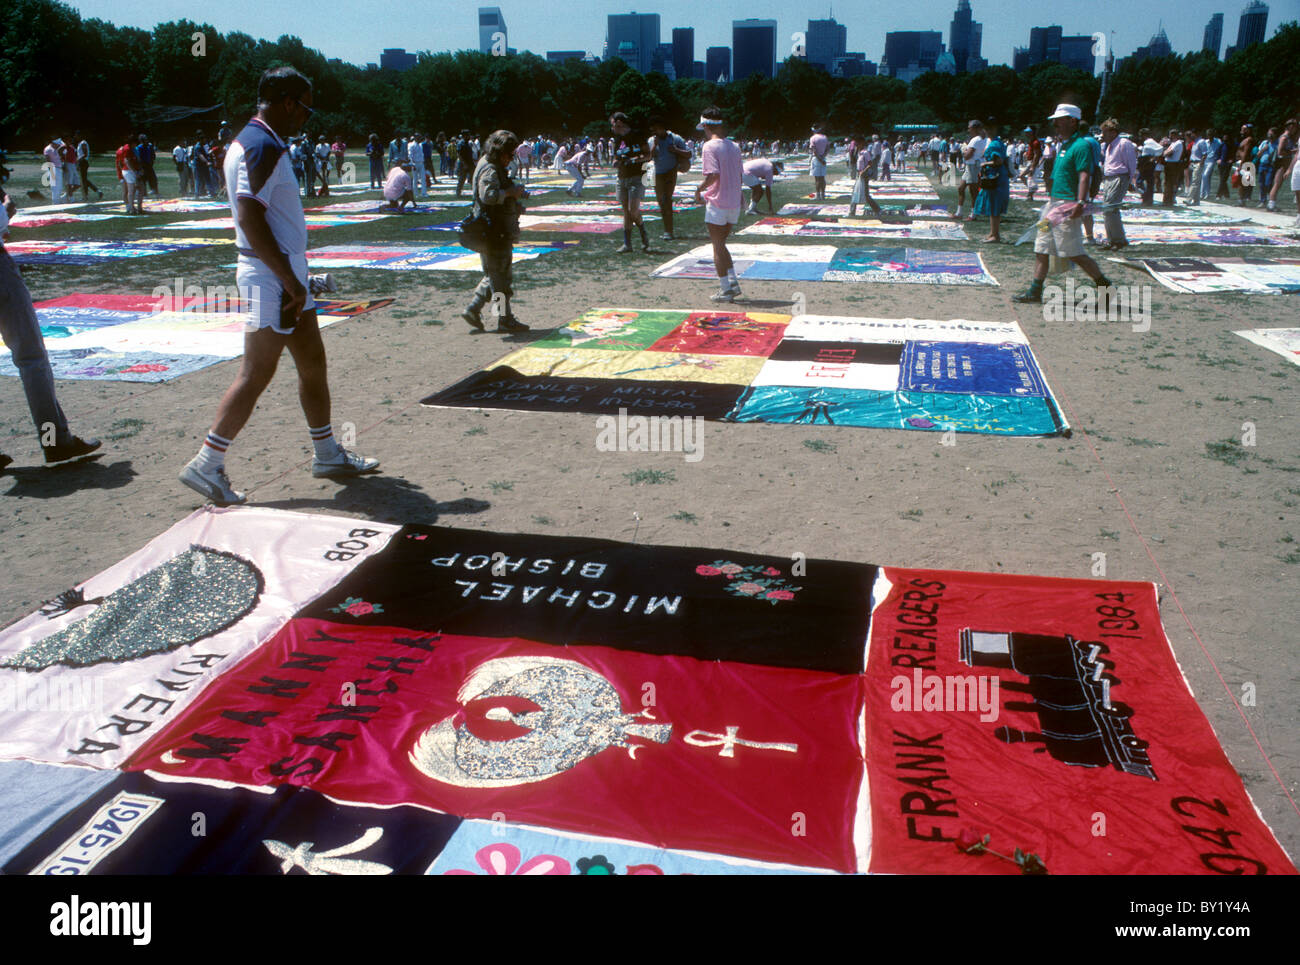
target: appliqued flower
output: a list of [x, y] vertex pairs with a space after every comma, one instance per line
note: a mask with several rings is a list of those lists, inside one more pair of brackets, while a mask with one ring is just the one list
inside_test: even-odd
[[330, 608], [330, 612], [339, 613], [345, 612], [354, 617], [359, 617], [375, 613], [383, 613], [383, 607], [379, 604], [373, 604], [358, 598], [348, 597], [340, 605]]
[[[523, 863], [521, 851], [511, 843], [499, 842], [481, 848], [474, 857], [486, 875], [567, 875], [571, 873], [571, 867], [568, 861], [558, 856], [545, 854], [535, 856]], [[448, 875], [474, 875], [479, 873], [462, 869], [453, 869], [444, 873]]]
[[579, 875], [616, 875], [615, 867], [602, 855], [598, 854], [588, 858], [580, 858], [576, 863]]
[[753, 599], [763, 599], [773, 605], [792, 600], [801, 587], [792, 585], [781, 578], [781, 571], [772, 566], [751, 565], [747, 566], [728, 561], [717, 560], [711, 563], [698, 565], [695, 570], [697, 574], [707, 576], [722, 575], [727, 577], [728, 583], [725, 588], [728, 593]]

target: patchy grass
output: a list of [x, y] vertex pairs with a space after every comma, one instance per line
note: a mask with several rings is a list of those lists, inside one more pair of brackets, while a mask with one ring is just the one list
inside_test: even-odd
[[543, 526], [549, 526], [554, 525], [554, 521], [550, 517], [543, 515], [533, 515], [532, 520], [535, 524]]
[[837, 448], [836, 444], [823, 440], [818, 440], [804, 439], [803, 446], [812, 451], [820, 453], [831, 453], [835, 452]]
[[1162, 391], [1171, 391], [1182, 392], [1183, 390], [1181, 387], [1172, 385], [1158, 385], [1157, 388]]
[[1129, 437], [1127, 440], [1130, 445], [1145, 447], [1163, 447], [1168, 444], [1142, 438]]
[[126, 418], [113, 423], [106, 435], [107, 441], [118, 441], [134, 437], [142, 431], [148, 423], [142, 420], [134, 418]]
[[900, 513], [900, 518], [915, 521], [919, 520], [923, 515], [923, 509], [916, 508], [907, 510]]
[[463, 433], [464, 436], [473, 436], [486, 434], [486, 429], [480, 426], [468, 430]]
[[1230, 466], [1238, 466], [1247, 454], [1235, 440], [1230, 439], [1225, 441], [1206, 443], [1205, 447], [1208, 457], [1224, 463]]
[[624, 477], [628, 479], [631, 485], [651, 485], [676, 482], [674, 471], [670, 470], [640, 469], [624, 474]]
[[1119, 531], [1109, 531], [1103, 529], [1099, 531], [1099, 539], [1106, 539], [1118, 541], [1120, 537]]
[[512, 491], [515, 483], [508, 481], [492, 481], [487, 484], [495, 492]]
[[698, 523], [698, 517], [694, 514], [684, 510], [676, 513], [669, 517], [671, 519], [676, 521], [692, 523], [693, 524]]

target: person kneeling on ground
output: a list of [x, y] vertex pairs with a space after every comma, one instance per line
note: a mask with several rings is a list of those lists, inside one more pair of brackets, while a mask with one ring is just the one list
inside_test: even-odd
[[470, 326], [480, 331], [484, 330], [481, 309], [491, 301], [498, 318], [497, 331], [511, 333], [527, 332], [530, 328], [516, 319], [511, 311], [513, 244], [519, 233], [519, 201], [528, 195], [526, 190], [511, 179], [507, 167], [519, 143], [518, 137], [509, 131], [497, 130], [488, 139], [473, 174], [473, 217], [486, 219], [492, 225], [480, 254], [484, 275], [476, 288], [472, 299], [462, 316]]
[[405, 208], [408, 203], [414, 208], [415, 204], [411, 171], [413, 165], [404, 161], [391, 169], [383, 187], [383, 194], [388, 207], [400, 213], [404, 213]]
[[774, 213], [772, 198], [774, 177], [783, 171], [783, 164], [779, 161], [771, 161], [765, 158], [759, 158], [744, 162], [743, 184], [751, 189], [751, 201], [746, 214], [758, 214], [758, 204], [766, 194], [769, 214]]

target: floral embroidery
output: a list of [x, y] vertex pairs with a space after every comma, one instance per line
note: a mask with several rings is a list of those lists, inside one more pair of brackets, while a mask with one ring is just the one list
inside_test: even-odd
[[794, 599], [794, 594], [802, 589], [782, 579], [780, 571], [770, 566], [745, 566], [727, 561], [715, 561], [710, 564], [696, 565], [695, 572], [704, 577], [724, 576], [728, 579], [727, 592], [740, 596], [767, 601], [773, 605]]
[[348, 597], [338, 606], [330, 608], [330, 612], [339, 613], [345, 612], [354, 617], [359, 617], [371, 614], [384, 613], [382, 605], [369, 603], [359, 598]]
[[588, 858], [579, 858], [576, 864], [579, 875], [616, 875], [615, 867], [601, 853]]
[[[521, 851], [511, 843], [501, 842], [482, 847], [476, 854], [475, 859], [487, 875], [567, 875], [571, 873], [571, 867], [568, 861], [555, 855], [540, 854], [523, 863]], [[462, 869], [453, 869], [444, 873], [448, 875], [474, 875], [479, 873]]]

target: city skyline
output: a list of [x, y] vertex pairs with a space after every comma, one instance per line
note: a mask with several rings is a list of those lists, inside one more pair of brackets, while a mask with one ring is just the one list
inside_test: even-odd
[[[545, 57], [547, 50], [581, 50], [600, 58], [604, 49], [607, 17], [612, 14], [657, 14], [660, 22], [660, 43], [671, 43], [673, 28], [693, 29], [696, 61], [708, 47], [732, 47], [732, 23], [747, 19], [776, 20], [776, 64], [785, 60], [793, 45], [792, 33], [807, 32], [809, 21], [833, 18], [846, 29], [848, 50], [862, 52], [869, 61], [878, 62], [884, 54], [886, 32], [937, 30], [947, 47], [958, 0], [915, 0], [902, 12], [877, 3], [836, 7], [822, 2], [792, 5], [774, 0], [715, 0], [704, 17], [694, 0], [625, 3], [602, 0], [570, 0], [564, 18], [555, 18], [541, 3], [506, 0], [496, 3], [509, 26], [510, 47]], [[378, 62], [381, 50], [401, 48], [414, 53], [479, 49], [478, 5], [455, 8], [430, 26], [395, 27], [360, 15], [354, 5], [338, 0], [316, 0], [311, 18], [299, 18], [293, 10], [253, 0], [231, 0], [217, 8], [185, 0], [77, 0], [68, 4], [86, 18], [98, 17], [118, 25], [148, 29], [161, 22], [183, 19], [209, 23], [224, 33], [237, 31], [270, 40], [288, 32], [327, 56], [362, 65]], [[1175, 12], [1169, 5], [1121, 0], [1096, 0], [1086, 9], [1051, 12], [1027, 0], [970, 0], [972, 18], [982, 25], [981, 57], [991, 65], [1013, 64], [1014, 48], [1026, 46], [1030, 26], [1060, 25], [1067, 36], [1113, 31], [1112, 48], [1117, 59], [1131, 54], [1163, 29], [1175, 53], [1184, 54], [1202, 49], [1205, 26], [1216, 12], [1224, 14], [1223, 48], [1236, 43], [1238, 21], [1252, 0], [1185, 0]], [[1296, 18], [1276, 2], [1269, 4], [1266, 40], [1282, 22]]]

